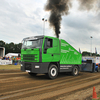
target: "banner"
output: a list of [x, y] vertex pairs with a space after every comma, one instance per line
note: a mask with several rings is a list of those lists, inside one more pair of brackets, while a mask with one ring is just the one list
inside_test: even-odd
[[12, 59], [11, 61], [7, 60], [0, 60], [0, 65], [5, 65], [12, 64]]
[[100, 57], [96, 57], [96, 63], [100, 63]]

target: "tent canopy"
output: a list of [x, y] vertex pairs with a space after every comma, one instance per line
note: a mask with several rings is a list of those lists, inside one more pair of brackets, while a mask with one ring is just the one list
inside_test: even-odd
[[19, 57], [17, 56], [21, 53], [9, 53], [5, 55], [8, 57], [13, 57], [11, 56]]

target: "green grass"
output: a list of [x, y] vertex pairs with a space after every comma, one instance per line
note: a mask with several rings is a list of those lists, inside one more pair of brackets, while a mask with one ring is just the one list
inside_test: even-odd
[[15, 70], [18, 69], [16, 70], [20, 69], [20, 65], [0, 65], [0, 70]]
[[100, 96], [100, 95], [96, 96], [99, 97], [99, 99], [97, 100], [100, 100]]

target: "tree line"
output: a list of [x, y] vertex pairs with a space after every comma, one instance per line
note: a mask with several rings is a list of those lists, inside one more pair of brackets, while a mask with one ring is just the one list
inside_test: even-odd
[[5, 54], [10, 53], [21, 53], [21, 49], [22, 43], [20, 43], [16, 44], [12, 42], [10, 43], [5, 43], [4, 41], [0, 40], [0, 47], [5, 47]]
[[85, 51], [83, 51], [82, 54], [82, 56], [100, 56], [99, 54], [89, 52]]

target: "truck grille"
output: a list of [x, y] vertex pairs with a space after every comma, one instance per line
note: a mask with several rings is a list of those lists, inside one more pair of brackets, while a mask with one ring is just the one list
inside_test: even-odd
[[38, 59], [37, 54], [23, 54], [22, 59], [26, 61], [37, 61], [37, 57]]

